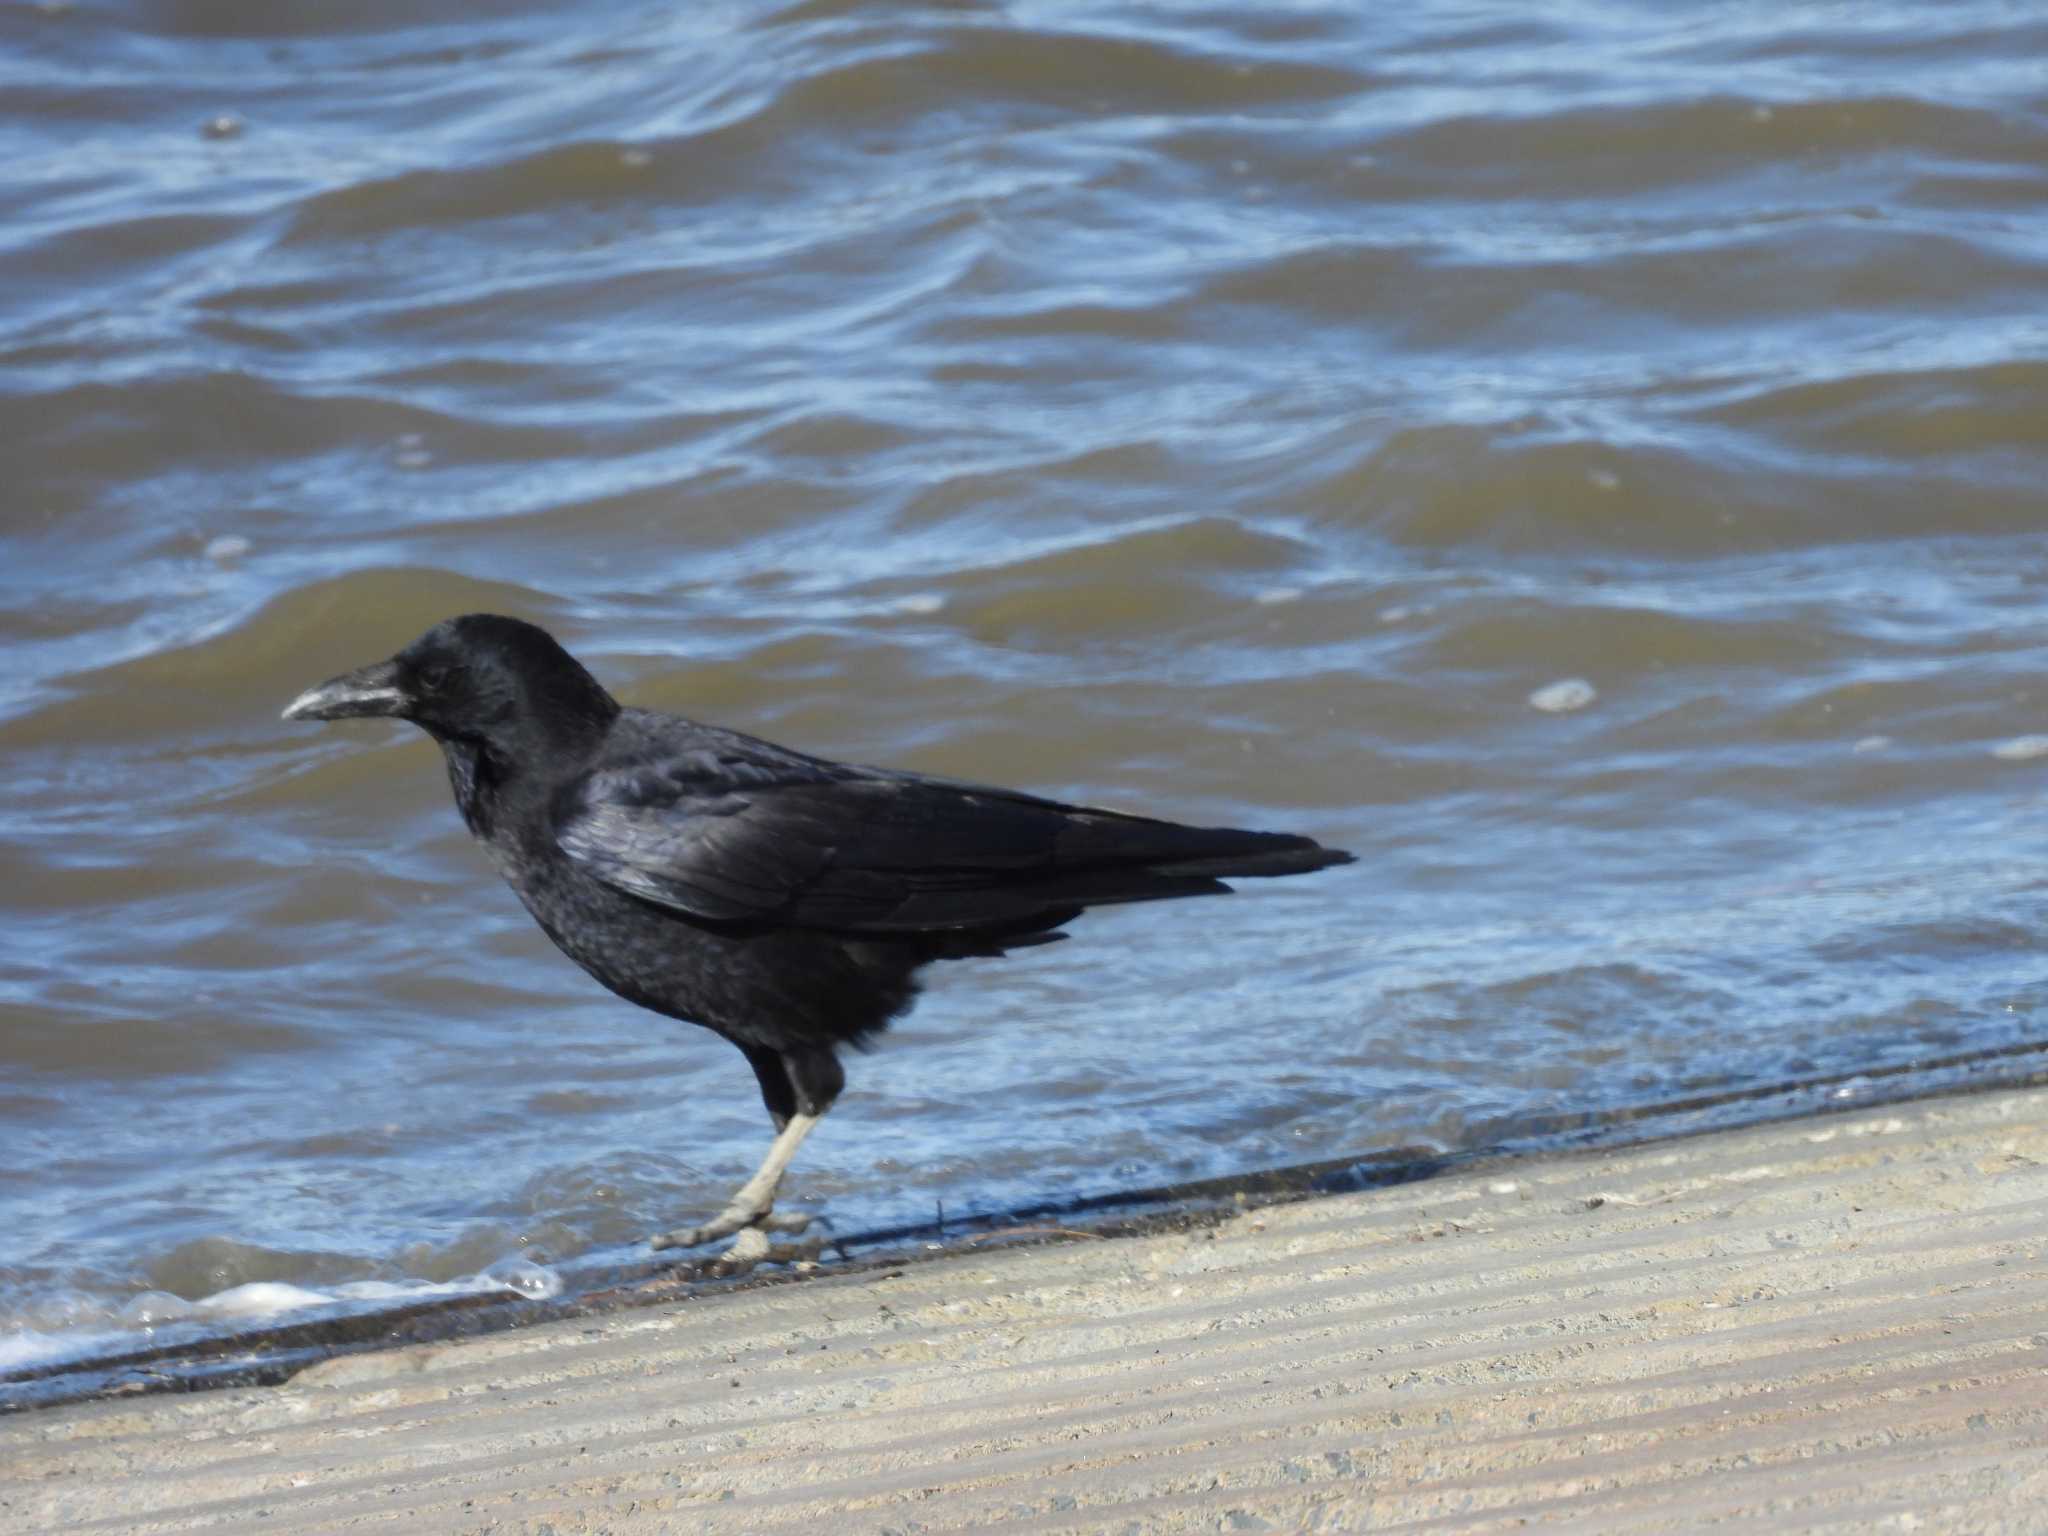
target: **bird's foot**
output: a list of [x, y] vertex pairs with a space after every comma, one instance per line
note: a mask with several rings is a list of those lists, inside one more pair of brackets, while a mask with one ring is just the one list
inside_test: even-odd
[[815, 1218], [810, 1213], [801, 1211], [782, 1212], [735, 1203], [708, 1222], [692, 1227], [680, 1228], [651, 1237], [650, 1244], [655, 1251], [694, 1247], [736, 1234], [740, 1237], [734, 1245], [735, 1251], [751, 1232], [764, 1240], [767, 1233], [797, 1234], [807, 1230]]
[[770, 1240], [762, 1226], [754, 1225], [741, 1229], [727, 1249], [709, 1263], [708, 1272], [718, 1278], [746, 1274], [763, 1262], [790, 1264], [813, 1261], [819, 1258], [824, 1246], [824, 1238], [816, 1236], [794, 1242], [777, 1243]]

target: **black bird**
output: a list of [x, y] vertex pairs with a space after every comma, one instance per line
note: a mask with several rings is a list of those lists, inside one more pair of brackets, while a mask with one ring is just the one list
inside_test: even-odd
[[874, 1037], [912, 1004], [924, 964], [1051, 942], [1085, 907], [1228, 892], [1222, 877], [1292, 875], [1352, 861], [1299, 835], [1188, 826], [913, 773], [838, 763], [672, 715], [622, 706], [544, 630], [512, 618], [475, 614], [443, 621], [391, 659], [333, 678], [293, 700], [283, 717], [299, 721], [381, 716], [412, 721], [440, 743], [460, 814], [553, 943], [605, 986], [632, 1003], [718, 1032], [746, 1055], [778, 1133], [761, 1168], [711, 1221], [653, 1237], [654, 1248], [687, 1247], [738, 1233], [725, 1262], [735, 1268], [796, 1251], [770, 1244], [766, 1232], [802, 1232], [810, 1217], [772, 1211], [778, 1184], [799, 1146], [844, 1086], [838, 1048]]

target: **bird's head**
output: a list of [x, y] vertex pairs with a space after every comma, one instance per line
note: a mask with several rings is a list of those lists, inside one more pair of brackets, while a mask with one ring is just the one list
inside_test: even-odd
[[284, 719], [305, 720], [386, 717], [411, 721], [442, 742], [513, 748], [530, 738], [560, 739], [607, 726], [619, 708], [597, 681], [544, 630], [519, 620], [490, 614], [470, 614], [441, 622], [391, 658], [341, 675], [304, 692], [282, 711]]

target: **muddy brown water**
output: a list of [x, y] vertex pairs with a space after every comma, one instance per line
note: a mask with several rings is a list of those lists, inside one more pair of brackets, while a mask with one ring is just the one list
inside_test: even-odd
[[760, 1153], [766, 1123], [735, 1051], [610, 999], [552, 952], [465, 838], [431, 747], [395, 728], [285, 726], [283, 701], [450, 613], [488, 607], [548, 623], [623, 694], [823, 751], [1205, 820], [1296, 828], [1358, 851], [1359, 865], [1210, 902], [1092, 915], [1064, 946], [936, 970], [924, 1005], [867, 1058], [794, 1179], [851, 1230], [1408, 1146], [1452, 1151], [1802, 1083], [1842, 1096], [1972, 1062], [2039, 1065], [2048, 665], [2048, 21], [2005, 4], [1725, 7], [918, 5], [132, 5], [82, 1], [0, 11], [0, 538], [0, 1364], [501, 1280], [534, 1290], [717, 1201]]

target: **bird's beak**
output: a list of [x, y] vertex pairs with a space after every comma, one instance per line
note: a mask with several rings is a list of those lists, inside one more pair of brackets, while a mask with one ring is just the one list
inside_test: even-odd
[[404, 715], [413, 703], [398, 683], [396, 661], [384, 661], [338, 676], [302, 693], [285, 708], [281, 717], [288, 720], [330, 720], [361, 717], [398, 717]]

